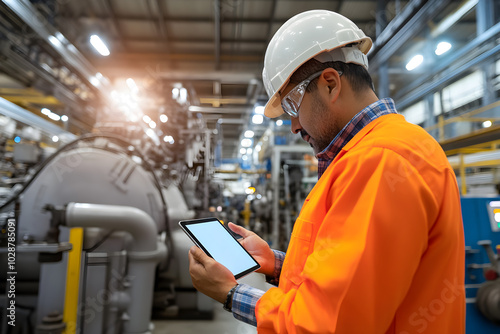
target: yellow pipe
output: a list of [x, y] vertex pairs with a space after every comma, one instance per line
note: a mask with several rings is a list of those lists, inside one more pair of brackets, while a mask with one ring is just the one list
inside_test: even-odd
[[460, 168], [461, 186], [461, 193], [462, 195], [466, 195], [467, 194], [466, 179], [465, 171], [464, 158], [463, 154], [460, 154]]
[[63, 320], [66, 324], [66, 328], [63, 334], [76, 334], [77, 324], [78, 302], [81, 261], [83, 238], [83, 228], [72, 228], [70, 231], [69, 241], [73, 246], [68, 255], [66, 283], [65, 300], [63, 315]]

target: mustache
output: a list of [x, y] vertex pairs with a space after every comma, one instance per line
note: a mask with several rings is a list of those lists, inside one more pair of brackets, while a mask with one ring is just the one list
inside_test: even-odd
[[300, 134], [303, 140], [305, 140], [305, 136], [309, 136], [309, 135], [306, 130], [301, 129], [300, 132]]

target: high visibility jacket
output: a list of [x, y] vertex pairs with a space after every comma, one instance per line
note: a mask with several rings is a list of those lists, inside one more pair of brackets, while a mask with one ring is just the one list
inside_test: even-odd
[[306, 199], [299, 216], [295, 223], [280, 277], [279, 286], [269, 290], [261, 297], [256, 306], [257, 327], [259, 333], [323, 333], [352, 334], [383, 333], [406, 334], [413, 333], [456, 334], [465, 333], [464, 242], [459, 194], [455, 175], [438, 143], [420, 127], [407, 123], [400, 114], [383, 115], [371, 122], [350, 140], [330, 165]]

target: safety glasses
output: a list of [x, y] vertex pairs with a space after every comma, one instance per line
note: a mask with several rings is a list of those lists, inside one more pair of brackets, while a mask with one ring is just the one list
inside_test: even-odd
[[[292, 89], [281, 101], [281, 105], [284, 112], [294, 118], [298, 117], [298, 112], [307, 88], [310, 83], [316, 78], [320, 76], [323, 70], [313, 74], [306, 79], [301, 82]], [[341, 71], [337, 71], [340, 76], [344, 73]]]

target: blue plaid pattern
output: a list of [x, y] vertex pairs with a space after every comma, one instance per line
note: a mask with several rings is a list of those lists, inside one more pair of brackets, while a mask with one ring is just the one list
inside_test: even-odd
[[[255, 306], [260, 298], [265, 292], [261, 290], [245, 284], [239, 284], [236, 289], [233, 295], [232, 308], [233, 316], [237, 319], [252, 325], [256, 326]], [[273, 276], [266, 276], [266, 281], [271, 284], [277, 286], [279, 282], [279, 278], [285, 256], [284, 252], [273, 250], [275, 257], [275, 268]]]
[[318, 180], [326, 170], [330, 164], [345, 145], [360, 131], [369, 123], [379, 117], [384, 115], [397, 113], [394, 102], [391, 98], [384, 98], [368, 106], [354, 116], [351, 120], [337, 135], [332, 141], [327, 148], [326, 148], [321, 152], [317, 154], [318, 162]]

